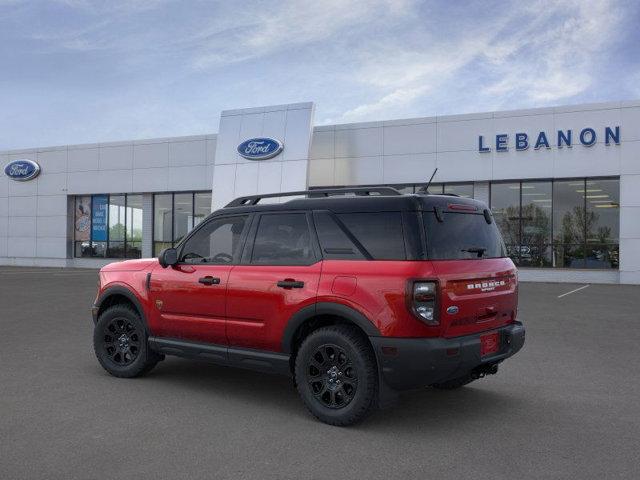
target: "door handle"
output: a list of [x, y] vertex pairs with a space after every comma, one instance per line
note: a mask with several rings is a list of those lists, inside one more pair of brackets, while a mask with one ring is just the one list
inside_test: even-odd
[[220, 278], [209, 276], [204, 276], [206, 277], [199, 278], [198, 282], [205, 285], [209, 285], [220, 284]]
[[298, 288], [303, 288], [304, 286], [304, 282], [302, 281], [297, 281], [293, 279], [284, 279], [286, 280], [279, 281], [277, 282], [277, 286], [281, 288], [287, 289]]

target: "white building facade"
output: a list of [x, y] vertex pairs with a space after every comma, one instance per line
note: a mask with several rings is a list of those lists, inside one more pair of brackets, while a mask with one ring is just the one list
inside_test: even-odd
[[305, 103], [224, 111], [220, 118], [218, 134], [42, 148], [0, 152], [0, 265], [96, 267], [122, 259], [154, 256], [164, 247], [174, 245], [214, 209], [238, 196], [333, 186], [390, 185], [406, 192], [420, 192], [437, 167], [437, 172], [429, 191], [475, 197], [489, 204], [502, 231], [509, 254], [519, 266], [522, 280], [640, 284], [640, 100], [608, 103], [348, 124], [314, 126], [314, 103]]

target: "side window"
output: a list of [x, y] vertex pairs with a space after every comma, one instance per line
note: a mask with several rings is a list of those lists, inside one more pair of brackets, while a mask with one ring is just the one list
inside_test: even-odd
[[257, 230], [251, 260], [251, 264], [276, 265], [306, 265], [312, 263], [314, 259], [311, 242], [311, 237], [305, 212], [291, 214], [266, 214], [261, 216]]
[[235, 216], [210, 221], [187, 240], [182, 249], [180, 261], [184, 263], [201, 264], [201, 263], [214, 264], [232, 264], [240, 247], [240, 238], [247, 222], [247, 216]]
[[354, 213], [338, 214], [337, 216], [349, 230], [371, 255], [374, 260], [405, 260], [406, 256], [401, 212], [378, 212], [376, 213]]
[[314, 212], [314, 219], [318, 236], [322, 250], [323, 258], [328, 259], [356, 260], [360, 260], [365, 258], [361, 252], [334, 220], [330, 214], [326, 212]]

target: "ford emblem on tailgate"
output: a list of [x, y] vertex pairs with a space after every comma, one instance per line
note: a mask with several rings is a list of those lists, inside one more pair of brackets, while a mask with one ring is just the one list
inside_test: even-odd
[[252, 160], [264, 160], [277, 156], [283, 149], [283, 144], [278, 140], [270, 138], [252, 138], [241, 143], [237, 148], [238, 153], [243, 157]]
[[447, 313], [451, 315], [454, 315], [458, 313], [459, 309], [458, 307], [454, 305], [447, 308]]
[[40, 172], [40, 168], [39, 164], [31, 160], [25, 159], [20, 160], [15, 160], [6, 165], [4, 171], [7, 176], [13, 180], [20, 181], [27, 181], [37, 177]]

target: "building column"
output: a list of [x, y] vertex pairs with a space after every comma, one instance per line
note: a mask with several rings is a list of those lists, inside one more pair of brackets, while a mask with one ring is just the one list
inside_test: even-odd
[[143, 223], [142, 246], [142, 258], [149, 258], [153, 256], [153, 194], [147, 193], [143, 195]]
[[637, 189], [640, 184], [640, 174], [632, 175], [621, 175], [620, 180], [620, 237], [619, 256], [620, 262], [619, 267], [620, 283], [633, 284], [640, 284], [640, 191]]

